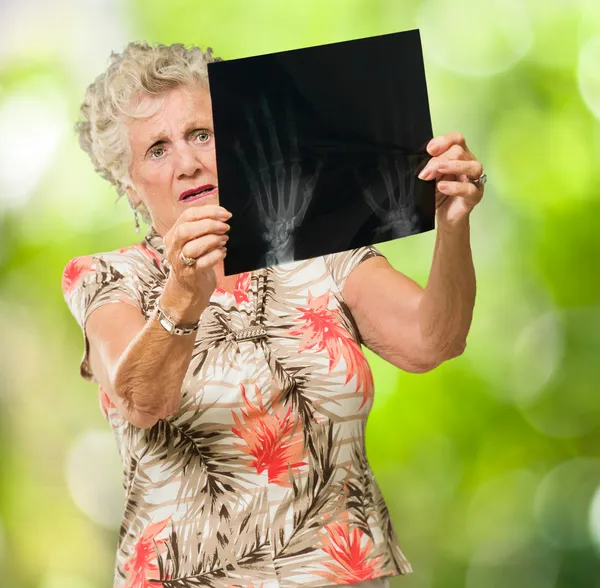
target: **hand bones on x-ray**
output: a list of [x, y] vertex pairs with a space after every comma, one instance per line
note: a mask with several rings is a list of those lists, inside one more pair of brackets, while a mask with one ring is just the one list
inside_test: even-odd
[[[380, 155], [378, 168], [385, 187], [387, 197], [380, 205], [373, 196], [373, 186], [363, 187], [363, 194], [367, 202], [382, 224], [375, 231], [376, 238], [386, 233], [391, 232], [391, 238], [399, 238], [419, 232], [420, 226], [419, 217], [415, 211], [414, 193], [416, 172], [412, 170], [407, 157], [402, 155], [396, 156]], [[392, 164], [395, 170], [397, 181], [392, 177]], [[356, 172], [359, 182], [361, 181], [360, 174]]]
[[302, 223], [312, 197], [315, 185], [322, 166], [319, 161], [312, 176], [307, 179], [302, 174], [295, 125], [289, 100], [286, 100], [286, 128], [289, 140], [290, 152], [287, 160], [283, 155], [272, 115], [266, 97], [260, 96], [260, 108], [268, 131], [272, 158], [272, 162], [269, 164], [252, 110], [247, 106], [246, 116], [256, 149], [258, 160], [258, 169], [253, 171], [238, 139], [235, 143], [235, 151], [243, 166], [264, 230], [261, 236], [268, 248], [265, 260], [268, 267], [294, 261], [294, 243], [295, 233]]

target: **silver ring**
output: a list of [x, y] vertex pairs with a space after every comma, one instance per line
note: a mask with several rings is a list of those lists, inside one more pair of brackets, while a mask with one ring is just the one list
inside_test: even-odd
[[179, 256], [181, 261], [187, 266], [191, 266], [195, 265], [196, 261], [196, 259], [195, 258], [191, 258], [184, 256], [183, 252], [181, 251]]
[[487, 176], [485, 172], [484, 171], [479, 178], [472, 180], [470, 180], [473, 184], [483, 186], [487, 181]]

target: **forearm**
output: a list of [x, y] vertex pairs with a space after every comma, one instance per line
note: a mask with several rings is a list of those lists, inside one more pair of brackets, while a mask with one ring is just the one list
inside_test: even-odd
[[[115, 375], [114, 388], [118, 397], [122, 398], [125, 409], [143, 426], [150, 426], [158, 420], [176, 412], [179, 407], [182, 384], [192, 355], [196, 333], [178, 336], [169, 334], [160, 324], [155, 310], [145, 326], [131, 342], [119, 360]], [[159, 300], [163, 310], [179, 323], [187, 324], [196, 322], [207, 305], [207, 301], [199, 301], [181, 291], [168, 279]]]
[[423, 347], [430, 356], [436, 357], [438, 362], [460, 355], [464, 349], [472, 319], [476, 290], [476, 282], [470, 242], [470, 228], [468, 217], [463, 223], [451, 229], [438, 227], [431, 270], [419, 307], [419, 323]]

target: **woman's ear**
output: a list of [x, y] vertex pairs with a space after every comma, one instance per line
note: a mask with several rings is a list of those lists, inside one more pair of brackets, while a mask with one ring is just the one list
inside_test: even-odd
[[141, 200], [136, 191], [131, 185], [125, 185], [125, 190], [130, 204], [133, 209], [137, 208], [141, 202]]
[[148, 209], [143, 201], [139, 196], [134, 188], [130, 186], [125, 186], [127, 197], [129, 204], [132, 209], [140, 214], [144, 222], [148, 224], [152, 224], [153, 220], [151, 215]]

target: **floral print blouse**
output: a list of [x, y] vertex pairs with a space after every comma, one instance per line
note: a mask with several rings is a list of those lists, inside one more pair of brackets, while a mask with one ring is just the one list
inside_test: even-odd
[[[359, 333], [341, 293], [346, 278], [359, 263], [380, 253], [373, 247], [362, 248], [239, 275], [233, 294], [217, 288], [203, 314], [182, 391], [180, 410], [147, 430], [134, 427], [120, 415], [100, 386], [100, 406], [112, 429], [122, 461], [126, 499], [117, 547], [114, 586], [126, 588], [241, 587], [285, 588], [354, 583], [412, 571], [397, 542], [383, 498], [365, 454], [365, 425], [373, 400], [373, 377], [360, 345]], [[105, 303], [123, 303], [135, 306], [149, 319], [171, 269], [162, 239], [151, 226], [143, 242], [111, 252], [73, 258], [65, 267], [62, 279], [64, 298], [83, 332], [85, 349], [79, 371], [85, 380], [96, 381], [90, 369], [85, 322], [91, 311]]]

